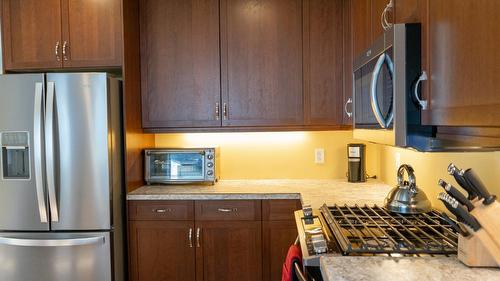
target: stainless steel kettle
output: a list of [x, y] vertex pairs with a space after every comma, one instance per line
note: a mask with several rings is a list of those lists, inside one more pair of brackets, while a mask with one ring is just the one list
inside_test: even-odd
[[[417, 187], [413, 168], [410, 165], [404, 164], [399, 167], [397, 174], [398, 185], [390, 191], [385, 200], [385, 208], [392, 212], [404, 214], [414, 214], [423, 213], [431, 211], [431, 204], [424, 192]], [[404, 180], [404, 174], [405, 170], [408, 176], [408, 181]]]

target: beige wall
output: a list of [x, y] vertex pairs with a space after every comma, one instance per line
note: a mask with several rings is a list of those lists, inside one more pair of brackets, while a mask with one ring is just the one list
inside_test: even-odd
[[381, 179], [385, 182], [391, 185], [395, 185], [397, 168], [396, 166], [397, 154], [400, 154], [400, 162], [412, 165], [416, 173], [417, 185], [424, 190], [435, 208], [442, 209], [445, 207], [437, 200], [437, 194], [443, 190], [436, 184], [440, 178], [458, 187], [458, 185], [451, 176], [447, 175], [447, 166], [452, 162], [462, 169], [473, 168], [481, 178], [492, 194], [500, 195], [500, 152], [462, 153], [424, 153], [411, 150], [398, 148], [387, 146], [380, 146], [380, 165]]
[[[316, 132], [263, 132], [241, 133], [210, 133], [156, 134], [156, 147], [173, 147], [220, 146], [220, 179], [327, 179], [344, 178], [347, 170], [347, 164], [346, 147], [348, 143], [354, 142], [351, 131], [320, 131]], [[380, 150], [376, 145], [367, 145], [367, 173], [372, 174], [379, 174], [378, 154]], [[325, 148], [325, 164], [314, 164], [314, 148]]]

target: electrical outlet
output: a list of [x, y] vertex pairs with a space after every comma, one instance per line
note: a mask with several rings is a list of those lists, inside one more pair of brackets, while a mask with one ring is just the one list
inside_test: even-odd
[[316, 148], [314, 152], [315, 154], [315, 163], [318, 164], [323, 164], [325, 161], [324, 157], [325, 151], [323, 148]]
[[396, 152], [395, 157], [395, 162], [396, 170], [397, 168], [398, 170], [401, 165], [401, 154], [398, 152]]

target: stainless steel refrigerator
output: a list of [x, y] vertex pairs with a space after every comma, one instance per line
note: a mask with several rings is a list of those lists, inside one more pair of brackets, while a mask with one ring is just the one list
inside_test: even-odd
[[123, 160], [121, 114], [121, 81], [105, 73], [49, 73], [45, 74], [22, 74], [0, 75], [0, 140], [1, 144], [0, 165], [0, 279], [4, 281], [103, 281], [124, 279], [123, 230], [122, 216], [123, 212]]

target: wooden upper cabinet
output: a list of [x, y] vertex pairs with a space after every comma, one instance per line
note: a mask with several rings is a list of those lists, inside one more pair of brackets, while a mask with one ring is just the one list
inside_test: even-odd
[[428, 5], [429, 32], [428, 39], [430, 67], [428, 74], [430, 81], [423, 83], [429, 83], [430, 88], [429, 105], [429, 110], [423, 111], [423, 120], [425, 124], [445, 126], [500, 126], [500, 97], [498, 89], [498, 82], [500, 75], [500, 39], [500, 28], [494, 28], [500, 25], [500, 0], [462, 0], [459, 5], [450, 5], [449, 1], [443, 0], [431, 0]]
[[56, 47], [61, 45], [61, 11], [60, 0], [2, 0], [2, 27], [4, 58], [3, 62], [6, 70], [24, 70], [50, 68], [62, 68], [61, 49]]
[[103, 0], [99, 1], [79, 0], [61, 0], [62, 8], [62, 42], [64, 50], [66, 54], [63, 54], [64, 66], [77, 68], [82, 67], [106, 67], [121, 66], [122, 62], [122, 9], [121, 0]]
[[225, 105], [223, 125], [228, 126], [277, 126], [302, 125], [303, 121], [302, 45], [302, 0], [221, 0], [221, 20], [222, 86], [222, 98]]
[[352, 54], [353, 58], [357, 57], [370, 46], [372, 42], [371, 35], [371, 0], [351, 0], [351, 23], [352, 45]]
[[320, 0], [304, 1], [304, 85], [305, 107], [305, 121], [306, 125], [337, 125], [342, 123], [343, 100], [342, 95], [343, 87], [342, 83], [343, 79], [343, 20], [342, 1]]
[[[384, 10], [390, 1], [391, 0], [371, 0], [371, 26], [372, 26], [371, 30], [372, 41], [376, 40], [379, 37], [383, 35], [384, 31], [382, 24], [382, 20], [381, 18]], [[388, 11], [386, 14], [387, 19], [391, 24], [392, 22], [392, 11]], [[402, 0], [405, 1], [407, 0]]]
[[141, 71], [143, 128], [191, 127], [212, 127], [221, 125], [220, 84], [219, 25], [219, 0], [140, 0]]
[[58, 69], [63, 67], [80, 68], [120, 67], [122, 59], [122, 27], [121, 0], [115, 0], [96, 1], [80, 0], [3, 0], [2, 4], [3, 18], [2, 16], [4, 56], [5, 69], [13, 71], [40, 69]]
[[353, 75], [353, 61], [352, 38], [351, 13], [351, 6], [352, 0], [342, 0], [343, 18], [343, 74], [344, 72], [343, 81], [343, 86], [342, 117], [342, 125], [353, 125]]

